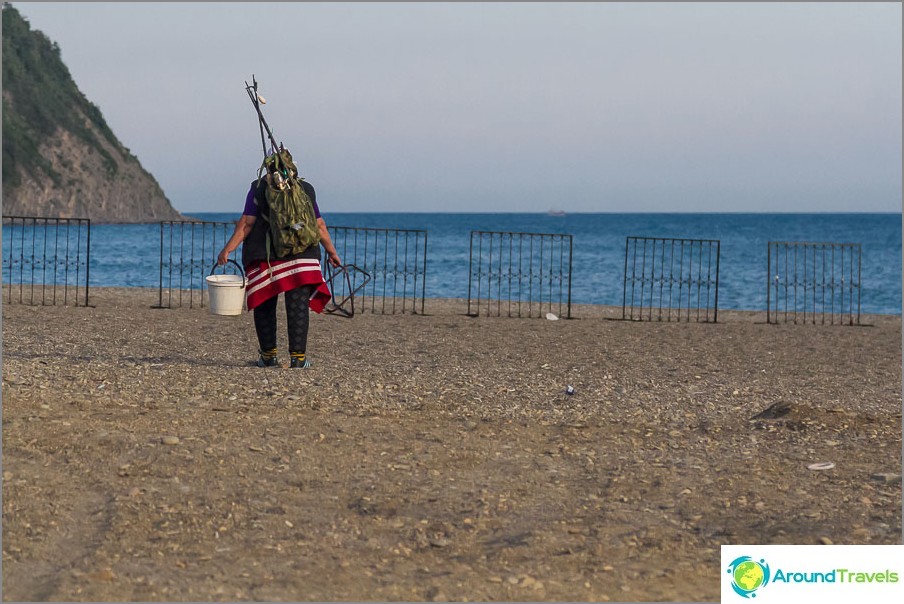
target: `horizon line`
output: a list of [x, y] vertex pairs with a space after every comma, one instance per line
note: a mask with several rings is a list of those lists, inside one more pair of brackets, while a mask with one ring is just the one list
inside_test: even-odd
[[[457, 211], [453, 212], [436, 210], [432, 211], [424, 210], [413, 211], [403, 210], [383, 210], [379, 211], [361, 210], [337, 210], [327, 212], [333, 214], [350, 213], [373, 214], [521, 214], [532, 214], [559, 218], [574, 214], [633, 214], [640, 215], [663, 214], [701, 214], [724, 215], [773, 215], [777, 214], [788, 215], [802, 214], [807, 215], [862, 214], [879, 214], [902, 215], [902, 211], [857, 211], [853, 210], [835, 211], [693, 211], [560, 211], [553, 212], [547, 211]], [[201, 213], [216, 214], [232, 214], [232, 211], [196, 210], [178, 211], [182, 214], [197, 214]]]

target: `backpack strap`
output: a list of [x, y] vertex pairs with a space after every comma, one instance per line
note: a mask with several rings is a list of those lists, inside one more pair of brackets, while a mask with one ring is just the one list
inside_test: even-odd
[[[265, 186], [269, 186], [263, 176], [263, 173], [266, 168], [266, 158], [258, 171], [258, 178], [255, 185], [255, 191], [252, 199], [259, 209], [259, 217], [268, 222], [269, 222], [268, 212], [263, 210], [257, 196], [263, 180]], [[272, 267], [270, 261], [271, 253], [270, 253], [272, 241], [269, 226], [265, 230], [265, 240], [266, 260], [268, 268], [268, 274], [272, 274]]]

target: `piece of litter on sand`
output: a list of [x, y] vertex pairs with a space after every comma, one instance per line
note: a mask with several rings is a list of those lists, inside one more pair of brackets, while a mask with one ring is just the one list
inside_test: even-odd
[[576, 392], [575, 391], [574, 387], [571, 385], [567, 385], [565, 392], [566, 395], [572, 395]]
[[549, 320], [554, 321], [559, 319], [558, 316], [552, 313], [547, 313], [546, 315], [546, 319]]
[[875, 473], [871, 474], [870, 478], [877, 481], [887, 483], [894, 483], [901, 482], [902, 478], [902, 474], [886, 473]]
[[832, 462], [817, 462], [819, 463], [814, 463], [807, 466], [809, 470], [819, 471], [820, 470], [829, 470], [835, 468], [835, 464]]

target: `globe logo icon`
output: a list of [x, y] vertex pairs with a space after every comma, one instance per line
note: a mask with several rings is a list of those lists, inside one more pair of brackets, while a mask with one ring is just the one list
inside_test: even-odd
[[732, 589], [739, 595], [745, 598], [752, 598], [756, 597], [756, 591], [768, 584], [770, 577], [770, 572], [769, 567], [764, 560], [756, 561], [748, 556], [741, 556], [732, 561], [727, 570], [732, 579]]

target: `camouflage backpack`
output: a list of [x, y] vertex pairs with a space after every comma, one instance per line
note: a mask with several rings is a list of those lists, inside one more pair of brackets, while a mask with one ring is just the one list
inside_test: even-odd
[[305, 191], [291, 155], [288, 150], [281, 146], [278, 151], [273, 152], [265, 158], [258, 173], [258, 187], [263, 179], [264, 193], [269, 210], [260, 214], [268, 222], [267, 243], [268, 261], [271, 246], [277, 258], [282, 258], [302, 252], [309, 247], [320, 243], [320, 234], [313, 207], [312, 201]]

